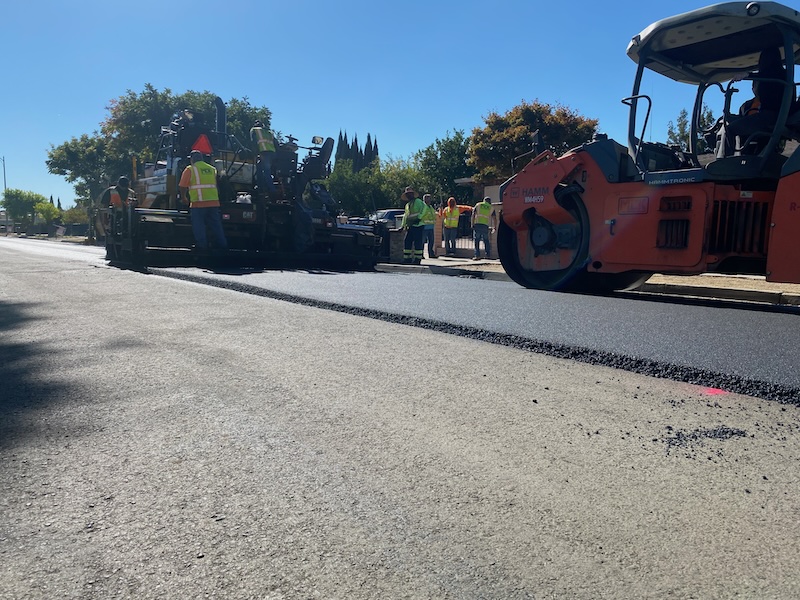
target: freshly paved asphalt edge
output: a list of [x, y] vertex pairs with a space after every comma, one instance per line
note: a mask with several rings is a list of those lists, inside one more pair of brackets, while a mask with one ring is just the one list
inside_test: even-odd
[[[656, 283], [646, 282], [634, 291], [646, 293], [761, 303], [779, 306], [800, 306], [800, 294], [762, 290], [690, 285], [681, 285], [673, 283]], [[407, 272], [478, 278], [487, 280], [512, 281], [505, 272], [494, 269], [461, 268], [468, 264], [473, 267], [477, 265], [498, 265], [497, 261], [472, 261], [468, 259], [445, 260], [437, 259], [423, 259], [422, 265], [408, 265], [389, 263], [378, 263], [376, 270], [384, 272]], [[62, 238], [66, 241], [86, 244], [85, 238]]]
[[[672, 283], [653, 283], [647, 282], [632, 291], [667, 295], [686, 296], [761, 303], [775, 305], [800, 306], [800, 294], [795, 294], [773, 291], [690, 285], [683, 285]], [[505, 272], [487, 269], [474, 268], [466, 269], [461, 267], [466, 264], [478, 265], [495, 264], [497, 262], [475, 261], [454, 262], [449, 264], [442, 264], [433, 259], [424, 259], [422, 265], [408, 265], [388, 263], [378, 263], [376, 270], [384, 272], [400, 272], [423, 273], [438, 275], [468, 277], [500, 281], [512, 281]]]

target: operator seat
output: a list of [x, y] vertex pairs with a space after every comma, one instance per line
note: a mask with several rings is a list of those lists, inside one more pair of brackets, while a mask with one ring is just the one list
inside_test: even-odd
[[743, 105], [737, 117], [732, 117], [727, 127], [725, 143], [722, 152], [731, 152], [735, 155], [750, 154], [758, 154], [774, 131], [783, 100], [786, 82], [786, 71], [779, 47], [775, 46], [764, 49], [760, 54], [756, 73], [752, 75], [754, 98]]
[[311, 156], [306, 159], [303, 170], [303, 174], [306, 181], [317, 179], [322, 179], [327, 175], [326, 170], [329, 161], [333, 151], [334, 141], [332, 138], [327, 138], [321, 147], [319, 153], [315, 156]]

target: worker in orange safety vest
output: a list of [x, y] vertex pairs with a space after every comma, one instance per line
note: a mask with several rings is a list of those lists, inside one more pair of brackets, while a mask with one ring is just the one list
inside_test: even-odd
[[136, 200], [136, 196], [134, 190], [129, 187], [129, 179], [125, 176], [120, 176], [116, 186], [111, 186], [104, 191], [100, 199], [100, 208], [108, 208], [104, 221], [104, 225], [107, 229], [107, 235], [117, 235], [121, 234], [127, 218], [127, 211], [123, 210], [125, 207], [130, 205], [135, 206]]

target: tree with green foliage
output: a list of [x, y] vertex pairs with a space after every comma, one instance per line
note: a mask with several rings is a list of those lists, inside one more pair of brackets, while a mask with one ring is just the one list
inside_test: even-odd
[[35, 214], [45, 221], [49, 225], [56, 221], [61, 216], [61, 212], [54, 204], [45, 201], [36, 203], [34, 207]]
[[363, 215], [373, 211], [372, 205], [381, 207], [383, 200], [378, 189], [373, 184], [380, 172], [372, 166], [355, 172], [350, 159], [338, 159], [335, 164], [327, 183], [329, 191], [339, 204], [344, 213], [350, 215]]
[[[216, 111], [215, 94], [207, 91], [201, 92], [189, 91], [176, 96], [168, 89], [159, 91], [147, 83], [143, 92], [139, 93], [128, 90], [125, 95], [110, 101], [106, 118], [100, 125], [100, 130], [51, 147], [46, 164], [51, 173], [64, 176], [75, 185], [76, 204], [89, 207], [103, 190], [124, 174], [131, 175], [133, 156], [141, 163], [153, 161], [157, 150], [162, 126], [168, 125], [179, 110], [192, 109], [204, 115], [207, 124], [213, 129]], [[266, 107], [253, 107], [246, 98], [229, 100], [226, 106], [227, 130], [246, 146], [249, 140], [249, 129], [257, 118], [268, 126], [272, 115]]]
[[373, 161], [370, 165], [355, 173], [348, 159], [340, 159], [336, 163], [327, 183], [328, 189], [347, 215], [365, 215], [384, 208], [403, 207], [401, 193], [406, 186], [412, 186], [419, 191], [426, 190], [426, 181], [416, 160], [393, 159]]
[[597, 129], [598, 120], [583, 117], [574, 110], [560, 104], [552, 105], [535, 100], [532, 104], [525, 101], [503, 114], [492, 112], [484, 119], [486, 126], [473, 129], [469, 151], [469, 163], [476, 171], [475, 180], [485, 184], [498, 184], [512, 175], [512, 160], [532, 150], [532, 135], [537, 129], [545, 149], [549, 148], [559, 154], [590, 140]]
[[68, 182], [73, 183], [76, 196], [76, 204], [88, 207], [107, 186], [114, 173], [130, 173], [130, 162], [117, 159], [109, 154], [107, 140], [96, 132], [92, 135], [84, 134], [49, 150], [46, 163], [50, 173], [64, 176]]
[[457, 179], [473, 177], [476, 171], [468, 162], [470, 140], [465, 134], [464, 130], [456, 130], [452, 134], [448, 131], [444, 139], [437, 138], [434, 143], [419, 151], [416, 156], [421, 171], [426, 181], [425, 190], [444, 203], [448, 197], [453, 196], [460, 204], [471, 203], [473, 199], [473, 189], [469, 187], [457, 187], [454, 182]]
[[[679, 146], [684, 151], [688, 150], [691, 133], [688, 111], [684, 108], [680, 112], [674, 124], [672, 120], [668, 122], [667, 140], [667, 144]], [[698, 127], [699, 132], [710, 127], [715, 121], [712, 111], [705, 103], [701, 110]], [[705, 152], [710, 151], [701, 133], [698, 137], [698, 152]]]
[[23, 227], [27, 227], [33, 224], [37, 204], [43, 204], [51, 206], [45, 196], [33, 192], [16, 189], [7, 189], [4, 193], [2, 202], [2, 206], [6, 209], [9, 219], [15, 222], [19, 222]]
[[66, 224], [84, 224], [89, 222], [88, 216], [86, 208], [75, 206], [64, 211], [62, 215], [62, 222]]
[[429, 183], [426, 179], [416, 156], [410, 159], [392, 158], [380, 162], [380, 172], [381, 176], [379, 185], [386, 202], [384, 206], [377, 208], [404, 207], [405, 201], [401, 195], [406, 186], [410, 186], [419, 192], [424, 193], [428, 188]]

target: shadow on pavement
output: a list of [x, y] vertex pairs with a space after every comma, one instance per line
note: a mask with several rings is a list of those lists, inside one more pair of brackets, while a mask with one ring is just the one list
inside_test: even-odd
[[[22, 329], [26, 324], [43, 319], [30, 313], [35, 304], [8, 303], [0, 300], [0, 448], [9, 448], [39, 434], [50, 425], [38, 418], [37, 412], [45, 406], [71, 399], [76, 392], [67, 385], [59, 384], [52, 376], [53, 356], [43, 362], [44, 342], [14, 341], [14, 331]], [[63, 425], [58, 423], [53, 423], [54, 428]]]

